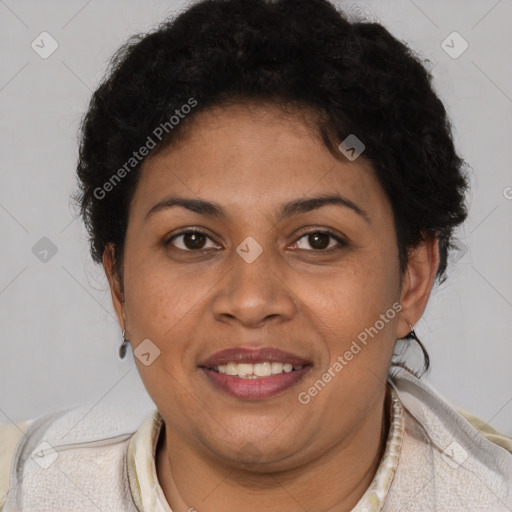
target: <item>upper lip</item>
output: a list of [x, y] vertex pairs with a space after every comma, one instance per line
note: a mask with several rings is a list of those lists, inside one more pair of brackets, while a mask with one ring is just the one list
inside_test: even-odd
[[303, 358], [291, 353], [287, 352], [271, 347], [252, 348], [238, 347], [234, 347], [216, 352], [200, 364], [201, 367], [210, 368], [216, 367], [227, 364], [230, 362], [241, 363], [249, 363], [253, 364], [261, 362], [278, 362], [287, 363], [296, 366], [312, 364]]

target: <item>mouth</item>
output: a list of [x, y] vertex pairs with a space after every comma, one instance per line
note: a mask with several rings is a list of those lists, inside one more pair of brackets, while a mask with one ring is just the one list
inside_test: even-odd
[[282, 392], [300, 381], [312, 366], [310, 362], [293, 354], [269, 347], [257, 349], [235, 348], [218, 352], [198, 366], [217, 390], [221, 390], [232, 396], [245, 399], [261, 399], [270, 397]]

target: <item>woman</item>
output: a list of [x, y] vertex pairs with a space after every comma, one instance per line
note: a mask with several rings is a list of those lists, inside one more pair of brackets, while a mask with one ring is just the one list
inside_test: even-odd
[[422, 316], [434, 283], [444, 279], [454, 229], [466, 219], [464, 164], [454, 148], [445, 109], [433, 91], [429, 75], [411, 51], [378, 24], [350, 23], [326, 0], [208, 0], [196, 4], [150, 34], [132, 39], [113, 59], [111, 71], [94, 94], [82, 127], [78, 168], [80, 209], [89, 232], [93, 259], [103, 264], [124, 338], [121, 356], [131, 344], [142, 380], [157, 409], [139, 425], [130, 411], [95, 410], [84, 418], [81, 411], [70, 410], [37, 419], [29, 425], [13, 452], [10, 487], [4, 510], [228, 511], [232, 510], [349, 511], [448, 510], [503, 511], [512, 509], [512, 441], [488, 428], [476, 427], [392, 356], [398, 339], [420, 344], [413, 327]]

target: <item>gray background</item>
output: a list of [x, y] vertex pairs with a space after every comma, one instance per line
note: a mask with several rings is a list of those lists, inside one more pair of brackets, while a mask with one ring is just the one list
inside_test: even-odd
[[[77, 147], [76, 132], [90, 96], [106, 68], [109, 57], [131, 34], [144, 31], [185, 5], [182, 1], [24, 1], [0, 0], [1, 65], [0, 70], [0, 234], [0, 321], [1, 331], [0, 382], [0, 422], [19, 421], [72, 405], [133, 401], [152, 407], [137, 372], [131, 351], [123, 362], [116, 356], [121, 334], [112, 310], [106, 279], [89, 257], [85, 233], [70, 208], [69, 197], [74, 190]], [[454, 404], [472, 412], [504, 433], [512, 436], [512, 171], [512, 95], [510, 58], [512, 0], [452, 1], [389, 0], [345, 4], [380, 21], [394, 34], [431, 61], [436, 87], [452, 118], [458, 149], [473, 169], [469, 219], [459, 234], [463, 246], [453, 257], [450, 279], [434, 291], [426, 313], [416, 329], [431, 354], [433, 370], [426, 380]], [[58, 42], [58, 48], [48, 59], [42, 59], [30, 45], [45, 30]], [[470, 46], [457, 58], [450, 57], [441, 44], [455, 30]], [[46, 236], [58, 250], [54, 255], [37, 252]], [[454, 53], [460, 51], [462, 40], [452, 36], [446, 42]]]

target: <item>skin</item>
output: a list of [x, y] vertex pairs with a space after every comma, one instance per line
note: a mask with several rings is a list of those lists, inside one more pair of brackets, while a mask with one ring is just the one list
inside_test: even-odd
[[[157, 475], [167, 500], [175, 512], [193, 507], [201, 512], [226, 511], [350, 511], [371, 482], [380, 461], [387, 433], [386, 380], [396, 338], [404, 338], [425, 310], [439, 261], [437, 241], [429, 238], [411, 253], [406, 273], [400, 274], [395, 230], [389, 201], [364, 156], [350, 162], [341, 155], [337, 160], [316, 136], [304, 115], [288, 115], [275, 105], [245, 103], [201, 112], [192, 120], [186, 139], [145, 162], [130, 208], [125, 244], [123, 284], [113, 270], [114, 248], [107, 245], [103, 261], [118, 319], [134, 349], [147, 338], [162, 352], [148, 367], [134, 358], [144, 384], [166, 423], [156, 451]], [[271, 398], [250, 401], [232, 397], [215, 387], [197, 366], [220, 349], [243, 346], [253, 348], [269, 345], [297, 354], [314, 364], [301, 382]], [[308, 390], [366, 328], [371, 326], [397, 302], [403, 309], [305, 406], [298, 401], [298, 393]], [[348, 207], [333, 204], [278, 220], [281, 205], [292, 200], [336, 192], [366, 211], [367, 219]], [[216, 202], [227, 212], [224, 219], [215, 218], [180, 207], [164, 208], [146, 217], [153, 206], [170, 195]], [[235, 250], [250, 235], [263, 249], [261, 256], [248, 264]], [[195, 250], [190, 235], [165, 243], [181, 228], [202, 228], [208, 235]], [[343, 246], [326, 235], [317, 240], [306, 235], [315, 229], [329, 230], [346, 242]]]

